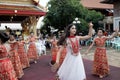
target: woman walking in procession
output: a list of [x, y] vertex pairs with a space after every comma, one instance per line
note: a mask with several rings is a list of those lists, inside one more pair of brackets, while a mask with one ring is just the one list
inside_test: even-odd
[[[56, 65], [59, 65], [60, 61], [59, 63], [60, 58], [60, 54], [63, 54], [61, 53], [64, 48], [64, 44], [66, 44], [67, 53], [64, 60], [59, 69], [57, 73], [58, 77], [57, 75], [57, 80], [86, 80], [86, 77], [83, 63], [82, 58], [80, 53], [79, 44], [79, 40], [84, 40], [90, 38], [92, 35], [92, 30], [93, 24], [91, 23], [89, 23], [89, 31], [88, 35], [84, 36], [76, 36], [76, 26], [74, 24], [70, 24], [66, 29], [66, 31], [65, 36], [60, 39], [58, 43], [60, 47], [60, 48], [57, 54]], [[56, 67], [55, 65], [54, 67]]]
[[58, 46], [57, 45], [58, 39], [57, 41], [56, 36], [53, 36], [53, 39], [49, 42], [51, 42], [51, 55], [52, 59], [50, 64], [53, 65], [54, 65], [56, 61], [56, 57], [58, 50]]
[[24, 49], [25, 44], [25, 40], [24, 42], [22, 35], [19, 35], [19, 41], [16, 43], [18, 43], [18, 47], [17, 45], [18, 49], [17, 47], [18, 54], [20, 58], [21, 64], [23, 69], [29, 67], [30, 67], [29, 61], [27, 55], [26, 51], [25, 53], [25, 47]]
[[18, 47], [18, 44], [16, 40], [15, 39], [15, 34], [13, 33], [10, 34], [10, 40], [9, 38], [8, 42], [10, 45], [10, 53], [9, 51], [10, 55], [10, 59], [12, 62], [14, 69], [16, 73], [17, 78], [20, 78], [18, 79], [22, 78], [22, 77], [24, 74], [21, 63], [20, 58], [18, 54], [17, 47], [18, 49], [17, 45]]
[[[51, 52], [52, 52], [52, 60], [51, 60], [51, 65], [52, 66], [51, 69], [53, 72], [56, 72], [56, 68], [54, 67], [54, 65], [56, 62], [57, 53], [59, 51], [60, 47], [57, 45], [58, 40], [57, 41], [55, 37], [53, 38], [53, 41], [51, 41], [52, 42]], [[67, 51], [66, 51], [66, 45], [62, 45], [64, 47], [61, 52], [62, 54], [60, 55], [60, 59], [59, 59], [59, 68], [64, 60], [64, 58], [65, 58], [66, 54]], [[54, 68], [55, 68], [55, 69]]]
[[93, 75], [96, 75], [100, 77], [101, 78], [102, 78], [108, 75], [109, 73], [109, 67], [106, 54], [105, 41], [113, 38], [117, 35], [118, 31], [116, 30], [111, 36], [111, 37], [104, 36], [103, 32], [104, 34], [104, 30], [102, 29], [98, 29], [97, 36], [93, 41], [93, 42], [90, 46], [86, 52], [87, 53], [88, 53], [90, 49], [91, 49], [94, 44], [95, 44], [96, 48], [94, 56], [93, 71]]
[[9, 38], [7, 34], [2, 32], [0, 34], [0, 80], [17, 80], [16, 74], [14, 70], [13, 65], [10, 59], [9, 58], [9, 53], [8, 53], [6, 48], [4, 44], [5, 44], [6, 40], [7, 42]]
[[37, 38], [34, 34], [35, 33], [31, 32], [28, 40], [29, 44], [28, 51], [27, 53], [29, 61], [34, 61], [34, 63], [37, 63], [37, 60], [39, 57], [37, 53], [37, 49], [35, 43], [35, 42]]

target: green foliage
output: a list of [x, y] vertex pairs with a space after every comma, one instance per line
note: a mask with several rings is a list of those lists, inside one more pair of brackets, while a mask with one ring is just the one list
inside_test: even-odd
[[94, 11], [91, 11], [85, 8], [81, 5], [80, 0], [50, 0], [48, 4], [48, 11], [44, 19], [44, 23], [45, 23], [43, 27], [43, 29], [46, 29], [47, 30], [49, 25], [50, 26], [51, 26], [60, 30], [62, 30], [69, 24], [73, 22], [76, 17], [78, 17], [81, 22], [81, 24], [77, 25], [78, 29], [78, 31], [85, 30], [83, 31], [87, 31], [88, 27], [88, 23], [89, 21], [93, 21], [94, 24], [98, 25], [98, 21], [102, 19], [103, 19], [103, 15], [100, 13], [93, 10]]

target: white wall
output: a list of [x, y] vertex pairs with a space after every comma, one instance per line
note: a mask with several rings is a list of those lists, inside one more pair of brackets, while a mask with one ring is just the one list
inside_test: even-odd
[[114, 17], [114, 30], [117, 29], [119, 29], [120, 31], [120, 17]]
[[0, 26], [0, 30], [5, 30], [5, 26], [6, 26], [13, 30], [18, 30], [16, 29], [22, 30], [22, 28], [21, 23], [1, 23]]
[[46, 7], [46, 6], [49, 1], [50, 0], [39, 0], [39, 4], [44, 7]]

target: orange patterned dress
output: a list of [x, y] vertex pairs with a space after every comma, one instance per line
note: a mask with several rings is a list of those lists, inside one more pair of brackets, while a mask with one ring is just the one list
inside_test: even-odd
[[96, 38], [95, 40], [95, 43], [97, 47], [95, 51], [94, 58], [93, 70], [93, 74], [98, 75], [105, 76], [109, 74], [109, 67], [107, 59], [106, 50], [107, 49], [103, 48], [105, 45], [106, 38], [104, 37], [100, 38]]
[[19, 41], [18, 44], [18, 55], [19, 55], [22, 67], [22, 68], [26, 68], [30, 66], [29, 61], [27, 55], [25, 51], [24, 45], [24, 41]]
[[[52, 56], [52, 61], [56, 62], [56, 59], [57, 53], [59, 49], [58, 45], [57, 47], [57, 42], [58, 41], [54, 40], [52, 42], [52, 50], [51, 48]], [[60, 61], [60, 65], [61, 65], [66, 55], [66, 47], [64, 45], [64, 48], [62, 52], [61, 51]]]
[[15, 43], [11, 43], [10, 46], [11, 47], [10, 51], [10, 55], [11, 57], [10, 58], [12, 62], [14, 69], [16, 73], [17, 78], [21, 78], [24, 74], [22, 68], [22, 67], [19, 56], [17, 50], [17, 45], [18, 45], [16, 41]]
[[17, 78], [11, 61], [8, 57], [7, 59], [8, 55], [7, 51], [4, 45], [0, 45], [0, 80], [17, 80]]
[[52, 54], [52, 61], [56, 62], [54, 61], [56, 61], [56, 57], [58, 50], [57, 42], [58, 41], [54, 40], [52, 42], [51, 54], [52, 52], [51, 56]]
[[64, 48], [62, 52], [61, 51], [60, 62], [60, 66], [62, 64], [65, 58], [67, 51], [66, 47], [64, 45]]
[[37, 53], [37, 49], [35, 43], [35, 39], [36, 41], [35, 37], [33, 37], [29, 38], [30, 41], [27, 54], [30, 61], [31, 60], [37, 60], [39, 57]]

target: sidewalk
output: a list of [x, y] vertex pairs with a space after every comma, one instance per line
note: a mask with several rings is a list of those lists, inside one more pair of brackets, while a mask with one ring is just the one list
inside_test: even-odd
[[[116, 66], [116, 67], [120, 67], [120, 51], [118, 51], [110, 47], [105, 48], [107, 49], [107, 53], [109, 65]], [[94, 47], [89, 51], [91, 52], [86, 55], [84, 55], [85, 52], [88, 48], [88, 46], [82, 46], [81, 53], [83, 57], [84, 58], [89, 60], [93, 60], [94, 59], [94, 55], [95, 47]]]

